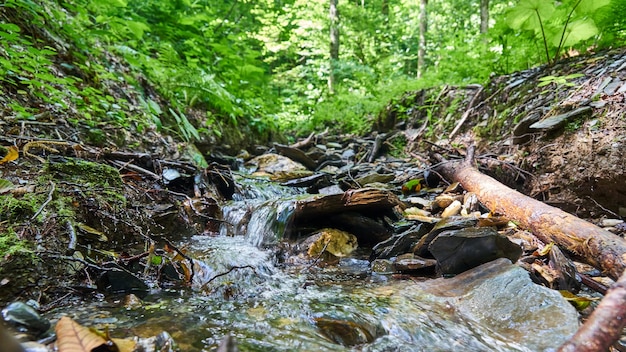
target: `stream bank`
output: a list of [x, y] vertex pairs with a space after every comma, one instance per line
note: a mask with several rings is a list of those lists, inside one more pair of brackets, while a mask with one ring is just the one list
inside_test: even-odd
[[[428, 219], [454, 202], [466, 203], [461, 189], [444, 192], [445, 181], [431, 181], [428, 150], [463, 156], [462, 142], [478, 140], [485, 172], [538, 198], [583, 216], [622, 235], [624, 161], [624, 50], [591, 57], [580, 57], [558, 67], [560, 77], [575, 71], [588, 75], [568, 80], [572, 86], [555, 81], [538, 88], [539, 78], [557, 74], [547, 67], [496, 79], [487, 87], [441, 88], [433, 98], [431, 92], [411, 93], [406, 96], [430, 100], [428, 105], [416, 98], [404, 99], [412, 115], [395, 120], [368, 137], [319, 135], [293, 149], [281, 145], [255, 148], [237, 158], [215, 150], [204, 152], [208, 167], [197, 164], [197, 151], [155, 132], [129, 137], [154, 141], [150, 151], [112, 150], [68, 141], [46, 145], [37, 135], [74, 135], [72, 127], [34, 124], [18, 138], [2, 139], [20, 146], [19, 158], [2, 166], [2, 178], [12, 182], [2, 186], [3, 230], [12, 231], [0, 273], [3, 307], [12, 301], [34, 299], [40, 304], [40, 311], [54, 320], [63, 307], [88, 307], [75, 317], [83, 324], [111, 324], [140, 337], [157, 329], [167, 330], [182, 343], [186, 329], [175, 327], [163, 315], [181, 316], [175, 310], [202, 311], [204, 318], [190, 318], [202, 333], [192, 337], [198, 350], [216, 347], [222, 336], [233, 330], [251, 340], [249, 348], [265, 346], [264, 336], [293, 327], [294, 335], [280, 333], [279, 344], [301, 340], [311, 348], [341, 350], [355, 344], [374, 343], [371, 350], [384, 349], [385, 344], [413, 346], [418, 341], [436, 347], [438, 335], [449, 345], [458, 331], [471, 330], [461, 341], [486, 349], [514, 350], [527, 348], [509, 340], [509, 332], [475, 332], [483, 328], [475, 311], [435, 319], [438, 313], [462, 309], [418, 292], [418, 298], [402, 292], [416, 290], [410, 281], [392, 281], [416, 276], [412, 271], [418, 258], [402, 258], [428, 230], [411, 228], [411, 222], [430, 223]], [[293, 225], [287, 221], [295, 203], [306, 192], [351, 199], [349, 189], [379, 189], [400, 198], [402, 206], [327, 213]], [[103, 308], [120, 311], [111, 281], [109, 268], [119, 264], [141, 278], [137, 284], [120, 290], [145, 294], [143, 307], [135, 313], [121, 312], [137, 318], [162, 311], [144, 331], [119, 318], [96, 320]], [[342, 231], [356, 233], [362, 252], [354, 251], [355, 261], [307, 255], [311, 247], [300, 240], [322, 227], [340, 227]], [[586, 107], [590, 110], [551, 130], [524, 131], [527, 122]], [[273, 170], [243, 161], [270, 150], [300, 161], [295, 170], [282, 168], [288, 161], [272, 162]], [[403, 319], [414, 319], [430, 328], [455, 323], [433, 335], [401, 327]], [[369, 250], [387, 239], [396, 247], [380, 247], [381, 273], [373, 275]], [[422, 304], [436, 307], [429, 315], [402, 315], [401, 309]], [[448, 135], [465, 111], [471, 111], [456, 136], [434, 140], [434, 136]], [[528, 252], [543, 248], [519, 232], [517, 241]], [[201, 287], [215, 275], [222, 274], [203, 295], [194, 298], [191, 287]], [[432, 207], [433, 198], [445, 194], [452, 198], [449, 205]], [[434, 208], [430, 214], [401, 212], [403, 208]], [[398, 301], [391, 305], [370, 305], [383, 297]], [[486, 335], [501, 342], [475, 340], [476, 335]], [[590, 268], [578, 267], [580, 271], [604, 279]], [[246, 260], [239, 262], [227, 257], [234, 251]], [[170, 270], [156, 263], [159, 257], [171, 264]], [[391, 277], [389, 287], [376, 281], [381, 277]], [[289, 296], [292, 304], [272, 311]], [[418, 276], [432, 278], [436, 274], [433, 269]], [[331, 310], [342, 312], [344, 316], [324, 316]], [[371, 316], [360, 321], [363, 306]], [[405, 335], [431, 336], [422, 341]], [[403, 317], [386, 321], [384, 314]], [[296, 306], [305, 305], [303, 319]], [[455, 99], [458, 110], [447, 109]], [[482, 97], [467, 107], [478, 92]], [[211, 268], [200, 263], [223, 263]], [[568, 99], [576, 101], [574, 106], [566, 107]], [[155, 288], [164, 294], [150, 296]], [[94, 311], [90, 302], [101, 302]], [[244, 202], [240, 209], [230, 202]], [[469, 92], [459, 97], [453, 91]], [[495, 142], [486, 136], [501, 136]], [[499, 229], [506, 232], [506, 220]], [[489, 210], [475, 208], [484, 215]], [[269, 224], [260, 220], [277, 219]]]

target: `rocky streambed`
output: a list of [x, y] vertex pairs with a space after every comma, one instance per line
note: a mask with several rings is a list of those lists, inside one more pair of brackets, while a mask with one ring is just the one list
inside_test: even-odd
[[[74, 223], [76, 242], [61, 240], [63, 252], [49, 248], [42, 256], [62, 272], [71, 273], [70, 278], [39, 292], [49, 300], [40, 310], [44, 313], [32, 323], [21, 318], [23, 307], [5, 307], [4, 316], [29, 334], [22, 338], [40, 340], [38, 347], [52, 349], [54, 336], [42, 325], [58, 327], [61, 317], [68, 316], [83, 325], [109, 331], [113, 338], [132, 339], [154, 350], [158, 335], [172, 349], [200, 351], [235, 345], [241, 350], [437, 350], [532, 351], [556, 348], [577, 330], [580, 317], [573, 305], [558, 290], [580, 293], [580, 275], [599, 276], [598, 270], [573, 262], [555, 248], [541, 242], [506, 219], [485, 209], [473, 195], [439, 177], [428, 164], [397, 158], [380, 149], [376, 152], [377, 139], [321, 138], [296, 146], [277, 145], [257, 157], [233, 158], [215, 156], [208, 167], [198, 169], [187, 163], [145, 159], [121, 167], [122, 187], [142, 196], [128, 199], [138, 212], [129, 214], [100, 206], [92, 217], [110, 228], [128, 229], [103, 241], [104, 232], [93, 226]], [[61, 159], [51, 159], [52, 183], [67, 186], [69, 177], [86, 177], [85, 170], [60, 169], [83, 161], [69, 155]], [[140, 214], [145, 223], [130, 222], [128, 215]], [[592, 298], [600, 295], [587, 289], [581, 296]]]
[[436, 174], [437, 155], [449, 160], [464, 158], [465, 146], [478, 143], [477, 167], [514, 189], [588, 219], [619, 236], [624, 236], [624, 170], [626, 59], [623, 48], [492, 79], [487, 86], [441, 87], [408, 93], [384, 109], [373, 123], [376, 131], [365, 137], [314, 134], [293, 144], [235, 148], [208, 141], [196, 143], [202, 151], [152, 130], [132, 137], [123, 127], [101, 130], [111, 141], [128, 140], [146, 147], [139, 153], [115, 145], [95, 147], [80, 143], [93, 127], [36, 121], [3, 121], [3, 127], [16, 133], [0, 137], [3, 142], [0, 195], [3, 260], [0, 269], [0, 302], [5, 320], [11, 321], [10, 331], [35, 350], [50, 350], [79, 325], [99, 329], [104, 343], [127, 341], [126, 349], [163, 350], [207, 350], [235, 348], [242, 350], [502, 350], [542, 350], [556, 348], [576, 330], [612, 282], [596, 269], [572, 260], [567, 249], [539, 241], [534, 235], [482, 205], [475, 195]]

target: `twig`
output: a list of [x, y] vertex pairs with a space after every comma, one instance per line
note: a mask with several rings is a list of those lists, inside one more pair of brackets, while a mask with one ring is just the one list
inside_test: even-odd
[[527, 171], [522, 169], [519, 167], [508, 162], [491, 157], [487, 156], [480, 156], [476, 159], [484, 159], [495, 162], [500, 163], [512, 168], [520, 173], [524, 174], [532, 178], [536, 177], [531, 173]]
[[55, 259], [59, 259], [78, 262], [88, 267], [103, 271], [127, 271], [123, 269], [118, 267], [112, 268], [105, 268], [92, 263], [86, 261], [86, 260], [79, 258], [70, 256], [66, 256], [51, 254], [46, 254], [47, 257]]
[[590, 199], [593, 202], [600, 208], [610, 214], [619, 218], [621, 216], [614, 212], [608, 209], [607, 209], [601, 205], [594, 199], [590, 196], [586, 196], [586, 198]]
[[476, 100], [481, 94], [484, 88], [485, 87], [481, 86], [476, 93], [470, 102], [466, 110], [459, 121], [456, 126], [450, 134], [449, 137], [450, 141], [454, 136], [460, 129], [467, 119], [472, 111], [474, 110], [473, 107], [474, 103]]
[[165, 241], [167, 245], [173, 249], [182, 257], [188, 261], [190, 265], [189, 264], [190, 273], [189, 282], [192, 282], [195, 274], [194, 269], [194, 263], [192, 258], [188, 256], [181, 250], [167, 239], [166, 238], [162, 238], [163, 241]]
[[72, 254], [76, 248], [77, 240], [77, 238], [75, 230], [73, 225], [70, 220], [66, 220], [66, 221], [65, 225], [68, 232], [69, 237], [68, 250], [68, 254]]
[[235, 266], [231, 267], [228, 271], [221, 273], [217, 274], [211, 278], [201, 286], [200, 290], [205, 290], [207, 287], [209, 283], [210, 283], [219, 277], [224, 276], [237, 269], [242, 269], [247, 268], [252, 269], [256, 274], [256, 272], [255, 268], [250, 265], [246, 265], [244, 266]]
[[311, 133], [308, 137], [301, 141], [292, 144], [288, 147], [295, 148], [302, 148], [308, 146], [312, 141], [315, 134], [315, 132], [311, 132]]
[[115, 160], [111, 160], [110, 162], [119, 167], [123, 169], [128, 169], [130, 170], [139, 172], [149, 176], [154, 179], [158, 180], [162, 177], [155, 173], [135, 165]]
[[331, 240], [329, 239], [325, 244], [324, 246], [318, 255], [310, 265], [306, 267], [306, 270], [308, 270], [315, 265], [320, 261], [321, 257], [327, 248], [330, 243]]
[[30, 220], [32, 221], [35, 220], [38, 215], [42, 212], [45, 207], [52, 199], [53, 192], [55, 191], [55, 186], [54, 182], [50, 181], [51, 187], [51, 189], [46, 200], [41, 206], [36, 213], [32, 216]]
[[580, 277], [583, 284], [599, 293], [605, 295], [608, 289], [606, 286], [601, 283], [597, 281], [592, 279], [591, 277], [587, 275], [582, 273], [577, 273]]

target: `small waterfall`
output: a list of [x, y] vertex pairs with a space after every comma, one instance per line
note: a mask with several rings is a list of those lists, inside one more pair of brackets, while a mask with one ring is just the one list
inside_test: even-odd
[[222, 207], [224, 223], [220, 230], [220, 235], [227, 236], [243, 236], [254, 246], [261, 247], [275, 244], [281, 239], [294, 211], [296, 196], [302, 193], [299, 189], [280, 186], [274, 183], [269, 183], [260, 186], [260, 182], [252, 183], [248, 180], [242, 183], [239, 190], [233, 197], [233, 202]]

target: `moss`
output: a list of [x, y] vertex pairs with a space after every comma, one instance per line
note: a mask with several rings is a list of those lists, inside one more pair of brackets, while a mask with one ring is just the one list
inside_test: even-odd
[[69, 182], [77, 183], [82, 185], [93, 186], [121, 188], [123, 184], [118, 170], [110, 166], [104, 164], [86, 161], [81, 159], [71, 158], [64, 158], [61, 160], [51, 160], [46, 163], [45, 171], [49, 174], [58, 179]]
[[9, 223], [13, 223], [27, 220], [34, 215], [42, 202], [40, 198], [35, 193], [29, 193], [19, 199], [14, 197], [13, 195], [6, 195], [0, 196], [0, 222], [6, 221]]
[[[45, 170], [47, 174], [42, 179], [51, 179], [56, 182], [61, 181], [78, 185], [79, 189], [71, 187], [72, 197], [58, 197], [57, 209], [60, 211], [59, 215], [73, 216], [73, 208], [72, 204], [75, 200], [75, 195], [78, 194], [84, 199], [92, 198], [95, 199], [99, 207], [106, 208], [118, 212], [123, 210], [126, 206], [126, 199], [123, 193], [123, 182], [117, 169], [104, 164], [71, 158], [64, 158], [60, 160], [50, 160], [46, 165]], [[67, 212], [67, 214], [61, 214], [61, 210]], [[66, 188], [63, 192], [69, 192]]]
[[24, 254], [29, 257], [32, 256], [34, 259], [34, 255], [31, 242], [20, 240], [17, 235], [12, 229], [8, 229], [6, 232], [0, 233], [0, 261], [11, 256], [13, 256], [19, 253]]

